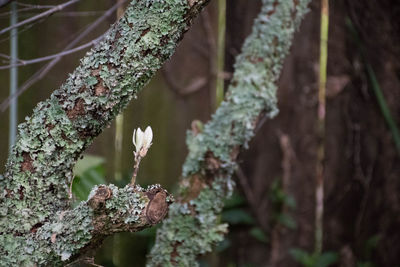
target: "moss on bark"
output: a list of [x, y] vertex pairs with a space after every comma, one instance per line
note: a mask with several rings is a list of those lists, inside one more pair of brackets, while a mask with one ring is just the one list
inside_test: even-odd
[[[55, 264], [73, 257], [88, 240], [93, 238], [90, 226], [93, 211], [86, 206], [80, 206], [81, 210], [71, 210], [68, 195], [73, 176], [72, 169], [77, 159], [93, 140], [144, 86], [175, 50], [177, 44], [195, 17], [208, 0], [134, 0], [128, 7], [124, 16], [105, 34], [104, 40], [86, 54], [81, 63], [62, 86], [52, 94], [50, 98], [38, 104], [33, 113], [25, 122], [19, 125], [17, 141], [9, 157], [4, 176], [0, 177], [0, 266]], [[63, 243], [56, 241], [57, 245], [52, 244], [48, 229], [59, 224], [61, 214], [66, 214], [73, 222], [67, 232], [60, 230], [63, 234], [56, 240], [67, 240]], [[128, 205], [130, 198], [118, 199], [116, 205]]]
[[181, 193], [177, 203], [171, 205], [169, 215], [157, 233], [156, 243], [149, 257], [148, 266], [199, 266], [196, 260], [199, 255], [211, 251], [212, 246], [223, 239], [223, 235], [227, 230], [227, 225], [218, 223], [218, 215], [223, 207], [223, 201], [231, 193], [233, 186], [231, 178], [236, 166], [236, 158], [241, 147], [246, 148], [260, 119], [265, 116], [270, 118], [277, 114], [276, 83], [279, 77], [285, 57], [288, 53], [294, 33], [306, 12], [309, 0], [296, 0], [292, 1], [280, 0], [263, 0], [263, 7], [254, 24], [252, 32], [245, 42], [241, 54], [237, 57], [234, 75], [224, 100], [210, 121], [204, 125], [203, 131], [199, 133], [188, 132], [187, 142], [189, 153], [183, 167], [183, 178], [180, 189]]

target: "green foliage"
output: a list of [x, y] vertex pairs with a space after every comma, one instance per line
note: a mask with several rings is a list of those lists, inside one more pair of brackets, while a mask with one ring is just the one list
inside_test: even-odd
[[373, 249], [374, 251], [377, 247], [381, 238], [381, 236], [379, 235], [374, 235], [368, 239], [364, 246], [364, 248], [362, 258], [364, 260], [359, 260], [361, 261], [357, 262], [357, 267], [375, 267], [375, 266], [372, 261], [372, 257]]
[[[246, 226], [251, 227], [249, 231], [250, 236], [254, 237], [257, 240], [263, 243], [268, 243], [268, 238], [266, 234], [262, 229], [258, 227], [256, 221], [252, 215], [247, 211], [248, 207], [247, 203], [248, 204], [243, 196], [236, 192], [234, 192], [231, 197], [224, 202], [225, 203], [224, 208], [221, 214], [221, 220], [231, 225], [235, 225]], [[229, 242], [225, 245], [225, 249], [229, 247], [231, 243], [229, 240], [229, 235], [225, 239], [226, 242]]]
[[[254, 238], [258, 241], [265, 244], [269, 241], [267, 234], [259, 227], [258, 227], [255, 219], [248, 211], [248, 204], [245, 198], [236, 191], [232, 195], [232, 196], [224, 201], [224, 208], [221, 214], [221, 221], [230, 225], [239, 227], [243, 227], [247, 228], [250, 236]], [[222, 241], [217, 244], [216, 251], [220, 253], [228, 249], [232, 246], [231, 235], [229, 234]]]
[[239, 208], [235, 208], [237, 209], [232, 209], [224, 210], [221, 215], [222, 221], [226, 222], [230, 224], [235, 225], [240, 224], [251, 225], [255, 224], [255, 221], [253, 217], [248, 212], [243, 209]]
[[310, 253], [301, 249], [291, 249], [290, 252], [291, 256], [299, 263], [303, 266], [306, 267], [326, 267], [330, 266], [335, 263], [338, 259], [338, 257], [337, 253], [333, 252], [325, 252], [321, 254], [315, 253], [310, 254]]
[[273, 204], [278, 207], [283, 207], [281, 206], [286, 205], [288, 207], [293, 209], [296, 208], [296, 203], [294, 198], [286, 193], [283, 189], [281, 179], [275, 179], [272, 183], [270, 187], [270, 199]]
[[292, 216], [285, 210], [286, 206], [289, 210], [296, 208], [296, 203], [294, 198], [286, 193], [282, 188], [281, 179], [276, 179], [272, 182], [269, 193], [269, 197], [273, 207], [272, 211], [272, 215], [273, 223], [279, 223], [290, 229], [295, 229], [297, 226], [296, 222]]
[[370, 258], [372, 257], [372, 253], [377, 247], [381, 238], [381, 236], [379, 235], [374, 235], [368, 239], [365, 245], [364, 251], [364, 255], [366, 258]]
[[90, 155], [85, 155], [82, 159], [77, 162], [74, 169], [74, 173], [75, 175], [72, 186], [72, 191], [75, 196], [81, 201], [86, 200], [91, 190], [97, 185], [101, 184], [105, 184], [105, 171], [103, 166], [104, 158], [96, 156]]
[[246, 199], [240, 194], [235, 190], [232, 194], [232, 196], [224, 201], [224, 210], [226, 210], [240, 208], [244, 207], [247, 203]]
[[218, 243], [216, 247], [215, 251], [220, 253], [224, 251], [230, 247], [231, 247], [232, 243], [229, 238], [225, 238], [225, 239]]
[[249, 232], [249, 234], [257, 240], [263, 243], [267, 243], [269, 242], [269, 238], [268, 237], [262, 229], [258, 227], [253, 227]]
[[135, 233], [135, 235], [143, 238], [143, 240], [141, 240], [141, 244], [143, 244], [143, 246], [147, 248], [147, 251], [150, 251], [153, 246], [155, 242], [156, 232], [159, 227], [158, 225], [157, 225], [150, 228], [145, 229], [139, 232]]
[[375, 266], [372, 262], [366, 261], [368, 262], [359, 262], [357, 263], [357, 267], [375, 267]]
[[282, 214], [278, 214], [278, 216], [276, 218], [279, 223], [290, 229], [296, 229], [297, 225], [297, 224], [293, 217], [290, 215], [286, 213], [280, 213]]

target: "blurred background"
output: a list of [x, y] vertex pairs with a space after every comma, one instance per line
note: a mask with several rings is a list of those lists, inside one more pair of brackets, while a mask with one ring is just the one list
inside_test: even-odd
[[[327, 102], [325, 148], [325, 208], [323, 254], [314, 255], [315, 182], [318, 140], [317, 133], [318, 77], [320, 13], [320, 1], [315, 0], [295, 37], [290, 54], [286, 60], [279, 84], [278, 96], [280, 113], [272, 120], [265, 122], [250, 145], [239, 157], [240, 167], [235, 176], [237, 188], [232, 198], [227, 201], [221, 220], [230, 224], [230, 232], [214, 251], [200, 259], [202, 266], [355, 266], [359, 267], [400, 266], [400, 181], [399, 134], [396, 130], [400, 119], [400, 2], [393, 0], [371, 1], [338, 0], [330, 2], [327, 84]], [[223, 77], [227, 88], [232, 73], [235, 56], [240, 52], [243, 41], [250, 32], [253, 21], [260, 8], [260, 1], [238, 0], [227, 1], [224, 16], [226, 23], [223, 72], [217, 75], [219, 46], [217, 41], [223, 32], [218, 26], [219, 2], [215, 0], [210, 3], [196, 20], [173, 56], [117, 120], [95, 140], [75, 169], [74, 193], [77, 201], [85, 199], [91, 187], [98, 183], [112, 183], [122, 186], [129, 182], [133, 167], [132, 133], [134, 128], [152, 126], [154, 134], [153, 145], [141, 164], [137, 180], [142, 185], [158, 183], [174, 193], [186, 153], [185, 136], [193, 120], [207, 121], [215, 109], [216, 77]], [[31, 59], [59, 53], [72, 43], [74, 47], [87, 43], [104, 33], [117, 18], [116, 0], [81, 0], [57, 12], [18, 29], [18, 58]], [[97, 252], [95, 263], [106, 266], [144, 266], [147, 253], [154, 242], [155, 228], [134, 234], [124, 233], [109, 237]], [[41, 78], [18, 97], [18, 114], [15, 119], [19, 124], [29, 115], [38, 102], [47, 98], [54, 89], [58, 88], [79, 63], [86, 50], [82, 50], [62, 58]], [[20, 21], [50, 9], [64, 1], [22, 0], [15, 4]], [[9, 108], [0, 113], [0, 172], [4, 172], [9, 144]], [[50, 61], [18, 67], [18, 87], [31, 78]], [[3, 109], [9, 93], [9, 69], [0, 70], [0, 101]], [[10, 33], [0, 34], [0, 50], [3, 65], [9, 64], [5, 55], [10, 55]], [[0, 29], [10, 26], [11, 4], [0, 7]], [[77, 38], [100, 17], [102, 21], [77, 42]], [[107, 16], [106, 11], [115, 9]]]

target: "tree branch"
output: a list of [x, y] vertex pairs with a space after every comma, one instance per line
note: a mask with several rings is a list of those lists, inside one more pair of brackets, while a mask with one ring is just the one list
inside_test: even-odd
[[94, 188], [86, 202], [82, 202], [73, 210], [59, 211], [56, 215], [55, 220], [47, 223], [34, 225], [30, 230], [30, 234], [22, 236], [15, 236], [11, 239], [2, 238], [2, 244], [5, 248], [17, 246], [23, 249], [25, 253], [16, 258], [4, 257], [0, 265], [7, 263], [11, 266], [31, 266], [38, 264], [48, 263], [52, 266], [57, 266], [62, 261], [71, 261], [84, 256], [100, 244], [107, 235], [120, 232], [136, 232], [156, 224], [165, 217], [172, 198], [168, 193], [158, 185], [152, 186], [145, 190], [138, 186], [134, 187], [128, 186], [121, 189], [113, 185], [101, 185]]
[[17, 28], [24, 25], [38, 20], [51, 15], [52, 14], [61, 10], [81, 0], [71, 0], [67, 2], [56, 6], [48, 10], [37, 15], [22, 21], [13, 25], [0, 30], [0, 35], [1, 35], [11, 30], [12, 29]]
[[[106, 34], [103, 41], [85, 55], [81, 63], [62, 86], [52, 94], [50, 98], [38, 104], [32, 116], [20, 125], [16, 143], [9, 157], [4, 177], [0, 177], [0, 252], [1, 264], [5, 266], [37, 265], [59, 265], [63, 260], [78, 257], [79, 249], [70, 249], [71, 255], [63, 257], [53, 246], [48, 246], [52, 236], [44, 238], [38, 234], [48, 229], [43, 227], [59, 225], [59, 214], [64, 211], [71, 215], [78, 211], [71, 211], [68, 196], [69, 187], [73, 177], [72, 169], [79, 156], [93, 140], [146, 84], [153, 75], [172, 54], [194, 18], [209, 0], [171, 0], [162, 2], [148, 0], [144, 1], [134, 1], [129, 5], [125, 14]], [[79, 235], [75, 233], [64, 233], [63, 238], [74, 238], [73, 247], [88, 243], [88, 235]], [[125, 206], [130, 198], [118, 203]], [[109, 233], [95, 232], [96, 236]]]
[[0, 7], [2, 7], [10, 3], [12, 1], [10, 0], [0, 0]]
[[[60, 61], [62, 57], [60, 56], [55, 58], [32, 75], [29, 79], [25, 81], [23, 85], [19, 88], [15, 94], [11, 95], [4, 100], [0, 105], [0, 111], [4, 112], [8, 108], [9, 104], [12, 99], [17, 97], [27, 90], [34, 84], [41, 79]], [[108, 17], [113, 14], [116, 9], [126, 2], [126, 0], [118, 2], [92, 23], [81, 33], [62, 50], [63, 51], [69, 50], [76, 45], [85, 37], [96, 28], [103, 21]]]
[[50, 60], [63, 57], [64, 56], [83, 50], [96, 44], [103, 38], [103, 35], [102, 35], [91, 41], [77, 47], [67, 50], [65, 50], [55, 54], [42, 57], [38, 58], [30, 59], [24, 60], [26, 59], [17, 59], [18, 63], [7, 65], [0, 66], [0, 70], [7, 69], [19, 66], [24, 66], [32, 64], [40, 63], [41, 62]]
[[198, 266], [196, 260], [199, 255], [209, 252], [215, 243], [223, 240], [223, 234], [227, 232], [227, 225], [218, 223], [218, 214], [222, 211], [224, 199], [229, 196], [233, 188], [232, 175], [236, 167], [236, 159], [239, 152], [242, 147], [246, 148], [255, 131], [257, 125], [264, 116], [272, 117], [277, 114], [276, 99], [276, 84], [282, 68], [284, 58], [288, 53], [293, 35], [306, 11], [309, 0], [277, 0], [273, 1], [263, 0], [263, 6], [261, 12], [255, 21], [252, 33], [246, 40], [241, 53], [236, 60], [234, 76], [225, 99], [209, 122], [204, 126], [202, 131], [196, 128], [194, 132], [188, 134], [187, 141], [189, 152], [183, 167], [183, 172], [178, 201], [170, 206], [169, 215], [157, 233], [156, 243], [149, 257], [148, 266]]

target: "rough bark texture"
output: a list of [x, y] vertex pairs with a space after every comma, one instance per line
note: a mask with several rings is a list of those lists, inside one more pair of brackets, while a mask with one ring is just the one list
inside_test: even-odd
[[[346, 24], [346, 17], [350, 17], [358, 29], [369, 61], [373, 67], [391, 111], [398, 125], [400, 121], [400, 105], [399, 74], [399, 26], [400, 2], [387, 0], [378, 2], [341, 0], [330, 2], [330, 15], [327, 100], [326, 171], [324, 230], [324, 250], [338, 252], [343, 261], [354, 261], [353, 265], [396, 266], [400, 253], [400, 232], [397, 225], [400, 221], [400, 185], [399, 181], [400, 165], [392, 137], [380, 110], [360, 56], [360, 48], [354, 43], [354, 37]], [[271, 259], [270, 250], [279, 251], [277, 267], [298, 266], [289, 252], [291, 248], [300, 248], [312, 253], [314, 246], [314, 186], [316, 150], [316, 126], [318, 73], [320, 6], [320, 1], [312, 1], [310, 7], [311, 11], [302, 22], [300, 31], [296, 34], [290, 54], [286, 59], [278, 87], [279, 115], [264, 124], [250, 144], [250, 149], [240, 155], [239, 161], [258, 205], [248, 205], [257, 220], [261, 218], [264, 232], [269, 235], [279, 222], [274, 217], [277, 212], [290, 215], [296, 223], [297, 228], [284, 227], [277, 243], [272, 237], [267, 245], [258, 241], [249, 234], [250, 227], [239, 225], [230, 230], [228, 239], [233, 245], [220, 256], [220, 266], [227, 266], [231, 260], [238, 265], [251, 264], [255, 266], [262, 266]], [[239, 25], [247, 25], [250, 19], [243, 18], [242, 12], [251, 17], [258, 6], [256, 1], [237, 0], [228, 5], [228, 33], [227, 41], [229, 50], [239, 50], [248, 32], [238, 30]], [[285, 213], [271, 201], [272, 185], [282, 181], [286, 170], [282, 166], [285, 151], [280, 148], [278, 132], [288, 134], [293, 152], [291, 160], [289, 185], [284, 192], [295, 199], [296, 206]], [[371, 241], [378, 240], [377, 244], [370, 247]], [[338, 262], [337, 266], [350, 266]], [[230, 57], [227, 66], [233, 65]], [[254, 213], [253, 207], [259, 208]]]
[[255, 129], [261, 118], [274, 116], [277, 112], [276, 102], [276, 83], [279, 77], [284, 59], [288, 52], [293, 35], [307, 9], [308, 0], [283, 1], [272, 1], [264, 0], [261, 12], [255, 22], [252, 33], [247, 39], [243, 47], [241, 55], [237, 59], [235, 66], [235, 72], [225, 100], [218, 109], [212, 120], [202, 127], [196, 127], [188, 135], [187, 143], [189, 150], [189, 154], [183, 167], [183, 179], [180, 188], [180, 197], [178, 203], [172, 204], [169, 213], [169, 218], [163, 221], [163, 226], [158, 230], [156, 244], [149, 258], [148, 266], [198, 266], [196, 260], [197, 256], [210, 251], [213, 244], [222, 240], [224, 234], [227, 230], [227, 225], [218, 223], [218, 215], [222, 208], [224, 199], [229, 195], [233, 187], [231, 178], [236, 166], [236, 159], [241, 147], [245, 147], [254, 134]]
[[[174, 51], [176, 46], [193, 19], [208, 1], [204, 0], [173, 0], [155, 1], [132, 1], [125, 14], [106, 34], [103, 41], [85, 55], [80, 65], [60, 88], [53, 93], [49, 99], [38, 104], [32, 116], [20, 125], [16, 144], [8, 160], [5, 176], [0, 176], [0, 257], [2, 266], [58, 264], [71, 259], [82, 248], [100, 235], [111, 233], [118, 230], [102, 232], [93, 231], [96, 211], [90, 204], [90, 200], [71, 211], [68, 193], [73, 176], [72, 168], [79, 156], [92, 141], [143, 87]], [[129, 230], [146, 226], [134, 216], [143, 211], [150, 199], [143, 199], [141, 190], [127, 188], [119, 189], [109, 186], [115, 196], [105, 201], [108, 217], [134, 212], [132, 216], [118, 218], [122, 223], [118, 226], [119, 230]], [[152, 217], [165, 213], [162, 204], [159, 210], [149, 209]], [[152, 225], [157, 219], [147, 221], [147, 225]], [[163, 203], [163, 198], [157, 197], [157, 202]], [[94, 189], [93, 194], [97, 194], [99, 189]]]

